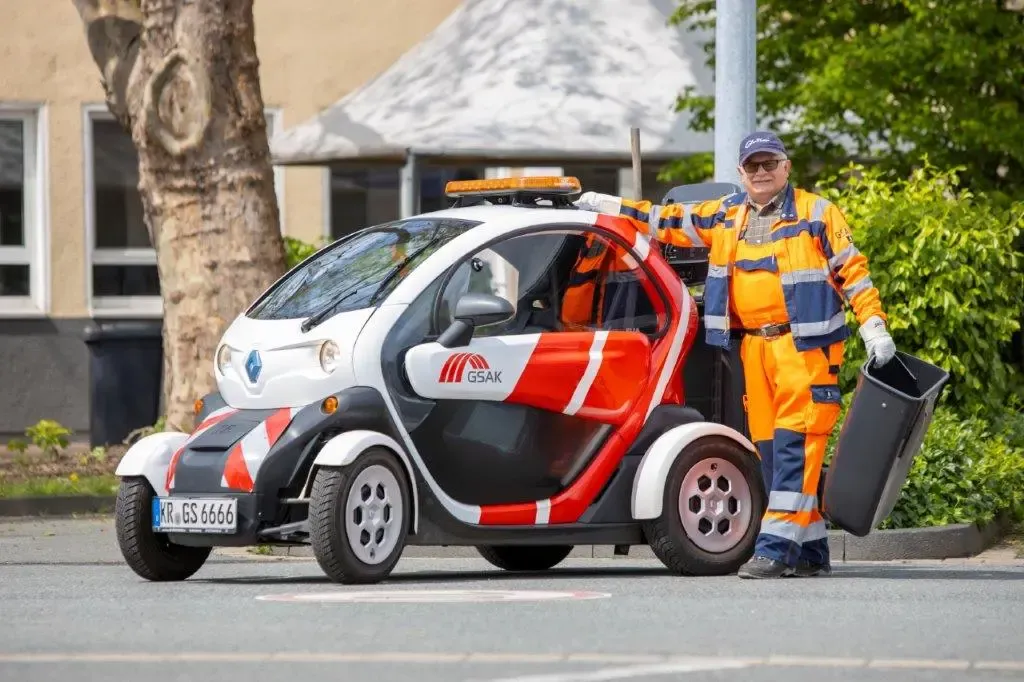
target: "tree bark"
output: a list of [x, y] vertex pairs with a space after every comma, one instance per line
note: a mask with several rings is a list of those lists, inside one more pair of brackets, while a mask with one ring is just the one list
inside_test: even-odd
[[164, 311], [164, 394], [168, 427], [188, 431], [193, 427], [193, 402], [216, 387], [213, 372], [215, 346], [229, 323], [261, 292], [286, 270], [258, 69], [251, 0], [73, 0], [84, 23], [91, 54], [100, 71], [110, 111], [131, 134], [139, 159], [139, 186], [147, 228], [156, 251]]

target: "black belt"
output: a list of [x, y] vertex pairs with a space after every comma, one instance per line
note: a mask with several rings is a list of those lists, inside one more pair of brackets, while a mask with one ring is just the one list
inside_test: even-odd
[[731, 329], [733, 338], [739, 338], [746, 335], [751, 335], [766, 338], [774, 338], [790, 332], [792, 326], [788, 323], [782, 323], [778, 324], [771, 324], [752, 329]]

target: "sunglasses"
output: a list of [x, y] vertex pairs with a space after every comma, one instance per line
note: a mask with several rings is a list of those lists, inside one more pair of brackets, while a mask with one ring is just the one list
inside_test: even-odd
[[756, 173], [759, 168], [764, 168], [765, 171], [772, 172], [777, 168], [782, 160], [778, 159], [771, 159], [758, 162], [749, 161], [743, 164], [743, 168], [746, 173], [751, 175]]

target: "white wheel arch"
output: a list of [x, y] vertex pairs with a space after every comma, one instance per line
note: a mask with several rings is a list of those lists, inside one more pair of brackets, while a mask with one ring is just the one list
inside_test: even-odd
[[130, 447], [120, 461], [114, 473], [118, 477], [141, 476], [146, 478], [158, 496], [163, 496], [169, 494], [165, 486], [167, 469], [174, 454], [189, 438], [189, 434], [181, 432], [157, 432], [144, 437]]
[[659, 436], [643, 456], [634, 477], [631, 499], [631, 510], [633, 518], [639, 520], [655, 519], [662, 514], [664, 491], [670, 470], [676, 459], [686, 447], [699, 439], [710, 436], [723, 436], [731, 439], [749, 451], [752, 457], [758, 457], [755, 447], [752, 442], [739, 432], [725, 425], [712, 422], [695, 422], [674, 427]]
[[321, 467], [342, 467], [351, 465], [366, 450], [373, 447], [382, 447], [394, 453], [400, 460], [409, 480], [411, 497], [410, 502], [412, 523], [411, 532], [415, 533], [418, 527], [419, 510], [415, 471], [407, 453], [393, 438], [380, 432], [369, 430], [353, 430], [336, 435], [326, 442], [315, 457], [301, 495], [304, 499], [309, 497], [317, 469]]

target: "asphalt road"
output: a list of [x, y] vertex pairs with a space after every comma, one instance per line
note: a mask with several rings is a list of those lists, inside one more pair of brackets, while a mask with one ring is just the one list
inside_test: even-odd
[[538, 577], [504, 573], [475, 558], [404, 558], [389, 583], [370, 587], [343, 587], [326, 581], [314, 560], [221, 552], [189, 582], [153, 585], [140, 580], [120, 562], [110, 519], [81, 520], [0, 522], [0, 680], [148, 680], [279, 681], [283, 676], [310, 675], [333, 680], [460, 680], [542, 682], [630, 679], [881, 681], [1024, 679], [1024, 563], [1010, 552], [995, 552], [987, 560], [840, 564], [831, 578], [743, 581], [734, 577], [687, 579], [668, 576], [654, 560], [573, 558], [559, 568]]

